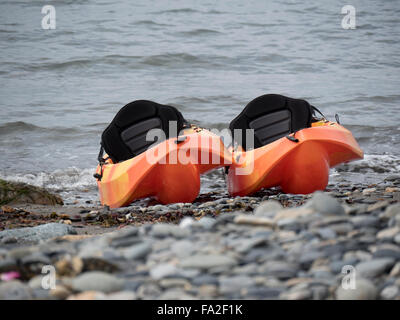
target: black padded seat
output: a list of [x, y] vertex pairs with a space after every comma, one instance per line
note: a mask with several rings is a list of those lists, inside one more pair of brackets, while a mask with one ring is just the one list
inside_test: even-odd
[[105, 130], [102, 135], [102, 146], [106, 152], [115, 163], [127, 160], [136, 156], [147, 150], [148, 147], [157, 141], [146, 141], [146, 136], [149, 130], [154, 129], [159, 129], [163, 130], [167, 138], [176, 136], [176, 132], [169, 132], [169, 121], [176, 121], [178, 134], [183, 128], [186, 122], [181, 113], [175, 108], [171, 106], [159, 104], [155, 102], [146, 100], [137, 100], [126, 105], [119, 111], [110, 124]]
[[[237, 117], [231, 122], [229, 127], [236, 142], [241, 144], [245, 150], [251, 150], [252, 146], [246, 144], [246, 129], [254, 129], [254, 148], [258, 148], [274, 141], [289, 134], [311, 126], [312, 116], [313, 115], [312, 106], [305, 100], [291, 98], [276, 94], [265, 94], [251, 101]], [[239, 137], [235, 136], [234, 129], [242, 129]]]

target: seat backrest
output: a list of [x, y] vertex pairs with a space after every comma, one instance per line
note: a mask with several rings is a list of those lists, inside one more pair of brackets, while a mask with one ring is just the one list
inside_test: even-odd
[[[121, 162], [136, 156], [147, 150], [148, 147], [156, 141], [146, 141], [147, 132], [152, 129], [159, 129], [163, 130], [167, 139], [180, 133], [184, 125], [185, 121], [181, 113], [175, 108], [171, 106], [159, 104], [152, 101], [144, 100], [137, 100], [125, 105], [116, 115], [108, 127], [104, 131], [102, 135], [102, 146], [114, 163]], [[169, 121], [177, 121], [177, 132], [169, 132]]]
[[[246, 129], [254, 129], [254, 148], [263, 146], [289, 134], [304, 128], [310, 127], [313, 113], [312, 108], [308, 102], [304, 100], [291, 98], [276, 94], [265, 94], [251, 101], [237, 117], [231, 122], [229, 127], [233, 137], [237, 143], [240, 143], [245, 150], [250, 150], [253, 146], [249, 145], [246, 140]], [[239, 136], [235, 136], [234, 129], [241, 129]]]

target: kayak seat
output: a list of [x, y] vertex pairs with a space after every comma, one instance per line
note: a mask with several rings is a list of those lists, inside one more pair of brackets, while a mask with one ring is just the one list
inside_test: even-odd
[[[181, 113], [175, 108], [171, 106], [159, 104], [155, 102], [146, 100], [137, 100], [125, 105], [116, 115], [110, 124], [104, 131], [101, 138], [101, 142], [104, 149], [111, 159], [115, 163], [127, 160], [136, 156], [147, 150], [148, 147], [156, 142], [158, 143], [162, 141], [146, 141], [146, 136], [149, 130], [154, 129], [160, 129], [164, 131], [167, 139], [178, 134], [183, 128], [185, 121]], [[169, 132], [169, 121], [176, 121], [177, 125], [177, 132]]]
[[[254, 129], [254, 148], [258, 148], [270, 143], [289, 134], [311, 126], [312, 114], [312, 108], [308, 102], [304, 100], [291, 98], [282, 95], [274, 94], [267, 94], [256, 98], [246, 105], [243, 111], [231, 122], [229, 127], [231, 131], [233, 139], [247, 151], [253, 148], [246, 140], [246, 129]], [[236, 134], [234, 129], [241, 129]]]

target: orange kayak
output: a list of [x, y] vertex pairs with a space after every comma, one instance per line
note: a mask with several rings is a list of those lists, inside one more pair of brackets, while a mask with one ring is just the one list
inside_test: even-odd
[[182, 135], [168, 139], [156, 145], [144, 152], [130, 159], [116, 163], [104, 156], [105, 163], [97, 167], [96, 173], [102, 177], [97, 181], [100, 196], [101, 204], [114, 208], [126, 206], [135, 200], [148, 197], [153, 197], [162, 204], [182, 202], [193, 202], [198, 195], [200, 188], [200, 175], [215, 168], [222, 167], [230, 164], [232, 160], [220, 137], [204, 129], [193, 126], [184, 130]]
[[363, 153], [350, 131], [337, 123], [324, 120], [312, 123], [311, 127], [300, 130], [295, 133], [295, 139], [289, 139], [292, 134], [288, 137], [283, 137], [261, 147], [244, 152], [239, 146], [233, 153], [234, 162], [230, 167], [227, 177], [228, 191], [233, 196], [243, 196], [251, 194], [263, 188], [268, 188], [280, 186], [283, 192], [297, 194], [306, 194], [325, 189], [328, 183], [329, 169], [341, 163], [363, 158]]

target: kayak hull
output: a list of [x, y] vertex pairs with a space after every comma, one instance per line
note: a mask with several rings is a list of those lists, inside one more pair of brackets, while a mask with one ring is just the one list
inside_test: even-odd
[[109, 160], [102, 166], [97, 167], [96, 173], [102, 176], [98, 183], [101, 204], [114, 208], [125, 206], [138, 199], [152, 197], [163, 204], [183, 202], [193, 202], [198, 195], [200, 188], [200, 175], [215, 168], [222, 167], [231, 162], [231, 156], [218, 136], [204, 129], [197, 128], [184, 130], [183, 135], [165, 141], [151, 148], [145, 152], [131, 159], [115, 164]]
[[336, 123], [325, 121], [314, 123], [312, 127], [298, 131], [295, 135], [297, 142], [284, 137], [262, 147], [245, 152], [236, 150], [233, 154], [234, 162], [230, 168], [227, 177], [228, 191], [233, 196], [244, 196], [254, 193], [263, 188], [280, 187], [284, 193], [306, 194], [325, 189], [329, 179], [329, 169], [341, 163], [363, 158], [363, 153], [350, 131]]

